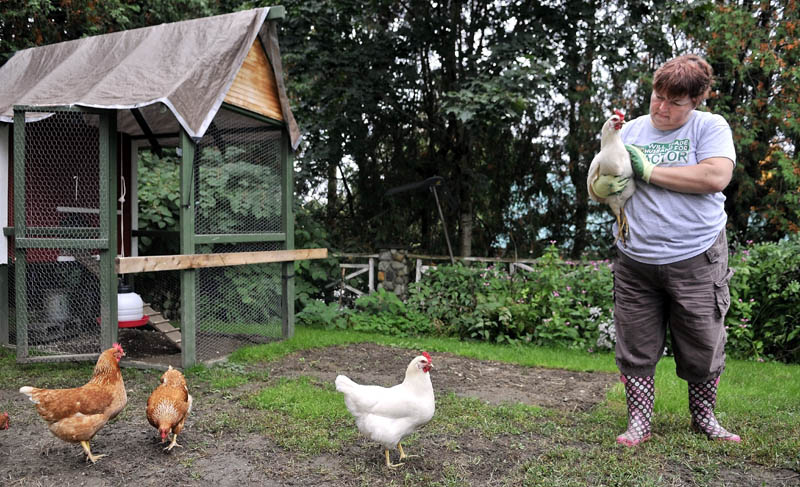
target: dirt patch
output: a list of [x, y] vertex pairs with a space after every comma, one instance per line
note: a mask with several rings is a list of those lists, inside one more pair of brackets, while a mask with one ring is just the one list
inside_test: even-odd
[[[527, 404], [572, 411], [585, 411], [604, 399], [608, 388], [618, 380], [616, 374], [575, 372], [558, 369], [524, 367], [500, 362], [471, 359], [446, 353], [434, 353], [432, 380], [437, 393], [452, 392], [459, 396], [479, 398], [492, 404], [521, 402]], [[280, 361], [268, 364], [272, 376], [292, 377], [301, 375], [317, 377], [324, 381], [332, 382], [338, 374], [343, 373], [358, 383], [390, 386], [401, 382], [408, 363], [419, 351], [398, 351], [374, 344], [364, 343], [356, 345], [338, 346], [308, 350], [292, 354]]]
[[[409, 360], [420, 351], [384, 347], [370, 343], [301, 351], [269, 363], [256, 366], [270, 371], [266, 382], [252, 382], [235, 390], [218, 391], [204, 384], [189, 384], [196, 404], [179, 441], [183, 446], [165, 454], [154, 429], [148, 424], [144, 414], [147, 397], [157, 383], [160, 371], [142, 371], [127, 374], [128, 405], [118, 418], [101, 430], [92, 441], [92, 451], [110, 455], [93, 464], [86, 464], [80, 446], [62, 442], [51, 435], [31, 403], [14, 388], [0, 386], [0, 410], [9, 410], [12, 428], [0, 432], [0, 483], [13, 486], [62, 485], [110, 486], [123, 485], [309, 486], [403, 485], [413, 478], [413, 485], [520, 485], [522, 465], [556, 449], [548, 436], [526, 433], [487, 438], [472, 430], [460, 435], [433, 435], [423, 429], [414, 447], [422, 455], [395, 472], [384, 468], [381, 447], [361, 437], [336, 452], [311, 455], [282, 448], [274, 440], [245, 427], [237, 429], [225, 425], [225, 417], [247, 418], [244, 423], [270, 421], [269, 413], [245, 409], [238, 400], [247, 392], [266, 386], [282, 377], [311, 376], [330, 382], [341, 372], [360, 382], [389, 385], [399, 382]], [[437, 395], [452, 392], [493, 403], [522, 402], [574, 414], [588, 410], [605, 398], [606, 391], [617, 381], [615, 374], [570, 372], [561, 370], [522, 367], [493, 361], [474, 360], [444, 353], [434, 353], [432, 379]], [[767, 470], [754, 465], [738, 485], [798, 485], [800, 480], [792, 470]], [[664, 485], [693, 485], [692, 476], [681, 464], [666, 464], [664, 478], [670, 481]], [[591, 449], [599, 446], [575, 444], [569, 447]], [[726, 474], [720, 476], [721, 486], [730, 480]], [[609, 446], [609, 455], [620, 452]]]
[[[182, 367], [181, 349], [163, 334], [148, 324], [141, 327], [129, 328], [120, 328], [118, 332], [118, 340], [125, 351], [129, 363], [135, 362], [148, 366], [152, 366], [166, 369], [170, 365], [177, 368]], [[213, 335], [199, 331], [196, 335], [198, 359], [205, 362], [223, 359], [239, 348], [249, 345], [269, 343], [278, 339], [268, 336], [240, 334], [229, 334], [225, 335], [218, 333]]]

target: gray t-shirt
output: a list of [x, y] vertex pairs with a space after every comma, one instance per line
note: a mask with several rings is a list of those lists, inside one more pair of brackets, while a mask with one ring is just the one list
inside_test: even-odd
[[[624, 253], [639, 262], [658, 265], [672, 263], [696, 256], [710, 248], [727, 221], [724, 205], [725, 197], [722, 192], [707, 194], [692, 194], [673, 191], [636, 179], [636, 190], [624, 207], [630, 230], [626, 247], [620, 242], [616, 245]], [[624, 125], [620, 135], [624, 143], [634, 145], [641, 149], [652, 163], [664, 166], [676, 166], [695, 165], [699, 161], [712, 157], [726, 157], [735, 163], [736, 158], [731, 129], [722, 116], [694, 110], [685, 124], [678, 129], [663, 131], [653, 128], [649, 115], [641, 116]], [[618, 231], [614, 223], [614, 235]]]

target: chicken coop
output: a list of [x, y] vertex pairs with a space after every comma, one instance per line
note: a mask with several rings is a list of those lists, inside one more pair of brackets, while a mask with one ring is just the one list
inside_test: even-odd
[[[293, 153], [299, 142], [299, 131], [287, 98], [278, 42], [278, 22], [285, 16], [283, 7], [268, 7], [114, 33], [18, 51], [0, 70], [0, 221], [4, 223], [0, 249], [0, 343], [15, 346], [19, 362], [93, 360], [116, 341], [122, 343], [131, 365], [184, 367], [220, 359], [240, 346], [291, 337], [294, 325], [294, 260], [326, 257], [326, 249], [293, 249]], [[129, 296], [141, 302], [127, 317]]]

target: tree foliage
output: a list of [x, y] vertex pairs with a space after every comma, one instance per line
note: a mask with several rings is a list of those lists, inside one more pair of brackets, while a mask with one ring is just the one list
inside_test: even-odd
[[[800, 131], [798, 1], [722, 1], [712, 2], [577, 0], [531, 2], [524, 0], [448, 0], [441, 2], [377, 0], [288, 0], [279, 34], [292, 104], [305, 138], [296, 160], [298, 196], [309, 216], [322, 222], [335, 249], [364, 252], [395, 244], [439, 255], [446, 252], [446, 230], [458, 254], [477, 255], [512, 253], [520, 257], [541, 255], [552, 241], [574, 258], [588, 252], [603, 255], [612, 239], [609, 210], [588, 200], [584, 181], [589, 162], [598, 149], [600, 127], [613, 108], [620, 108], [631, 118], [646, 113], [653, 70], [674, 55], [692, 51], [707, 55], [718, 77], [708, 108], [725, 116], [734, 130], [738, 159], [733, 181], [726, 190], [729, 233], [737, 240], [777, 240], [797, 231], [800, 218], [800, 172], [796, 150]], [[263, 0], [97, 1], [84, 0], [8, 0], [0, 24], [0, 64], [18, 49], [103, 33], [272, 4]], [[440, 175], [445, 182], [437, 188], [443, 223], [431, 190], [386, 193]]]
[[800, 145], [800, 16], [800, 5], [795, 1], [732, 2], [726, 1], [686, 10], [679, 21], [697, 44], [703, 48], [713, 66], [718, 81], [714, 95], [709, 104], [712, 110], [723, 114], [732, 126], [737, 148], [737, 164], [733, 180], [725, 192], [727, 197], [726, 208], [734, 235], [739, 242], [768, 240], [775, 241], [800, 230], [800, 167], [797, 150]]

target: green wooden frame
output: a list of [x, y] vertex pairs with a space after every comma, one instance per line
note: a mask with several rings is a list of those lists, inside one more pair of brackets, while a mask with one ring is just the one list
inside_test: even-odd
[[[28, 351], [27, 274], [27, 262], [24, 250], [30, 248], [47, 248], [100, 249], [100, 286], [101, 314], [100, 349], [110, 348], [117, 341], [118, 333], [117, 320], [117, 277], [115, 269], [117, 242], [116, 198], [117, 164], [117, 148], [116, 111], [70, 106], [35, 106], [15, 105], [13, 134], [14, 154], [14, 226], [16, 270], [15, 277], [17, 362], [38, 362], [72, 360], [95, 360], [98, 353], [45, 357], [29, 357]], [[27, 227], [25, 217], [26, 199], [25, 190], [25, 112], [69, 112], [99, 114], [99, 171], [100, 227], [96, 238], [89, 239], [67, 238], [52, 239], [27, 237], [28, 232], [36, 229]], [[114, 195], [110, 195], [113, 187]]]
[[[182, 157], [180, 171], [180, 253], [185, 254], [195, 254], [195, 223], [194, 172], [195, 144], [186, 132], [182, 130], [181, 137]], [[181, 340], [182, 362], [184, 369], [196, 364], [196, 299], [197, 271], [193, 269], [180, 270], [181, 290]]]
[[[284, 250], [294, 250], [294, 226], [293, 203], [294, 194], [293, 167], [293, 155], [290, 149], [289, 135], [283, 123], [239, 107], [223, 103], [222, 108], [268, 124], [282, 129], [280, 156], [281, 168], [281, 212], [282, 228], [280, 232], [249, 233], [243, 234], [195, 234], [194, 162], [196, 151], [196, 144], [185, 131], [181, 131], [181, 144], [182, 152], [180, 173], [181, 177], [180, 242], [180, 254], [195, 254], [197, 245], [210, 244], [224, 244], [262, 242], [283, 242]], [[184, 368], [191, 367], [197, 363], [196, 333], [197, 327], [197, 318], [194, 304], [197, 296], [197, 270], [181, 270], [181, 334], [182, 364]], [[282, 338], [291, 338], [294, 334], [294, 301], [295, 297], [294, 278], [294, 262], [281, 262], [282, 290], [281, 312], [282, 316]]]
[[[25, 112], [80, 112], [100, 115], [99, 147], [100, 228], [58, 230], [60, 235], [77, 235], [90, 233], [92, 238], [29, 238], [28, 233], [45, 234], [57, 232], [52, 229], [27, 227], [24, 219], [26, 200], [24, 191], [14, 191], [14, 227], [4, 232], [15, 237], [16, 268], [15, 283], [17, 342], [17, 361], [22, 362], [77, 360], [95, 360], [97, 354], [44, 357], [28, 357], [28, 326], [26, 281], [27, 269], [24, 251], [29, 248], [51, 248], [100, 249], [101, 326], [100, 343], [102, 349], [109, 348], [118, 338], [117, 318], [118, 314], [116, 298], [118, 279], [115, 269], [116, 250], [118, 245], [115, 192], [118, 176], [117, 172], [118, 138], [116, 127], [116, 111], [67, 106], [49, 107], [14, 106], [13, 142], [14, 146], [14, 183], [17, 188], [25, 188]], [[180, 175], [181, 206], [180, 211], [180, 253], [195, 254], [197, 245], [219, 243], [282, 242], [285, 250], [294, 250], [293, 179], [293, 155], [290, 149], [289, 135], [283, 123], [225, 103], [222, 108], [265, 122], [281, 131], [281, 209], [282, 227], [280, 232], [200, 235], [195, 234], [194, 161], [196, 150], [196, 143], [182, 130], [180, 141], [182, 152]], [[183, 305], [181, 311], [181, 334], [182, 364], [184, 368], [196, 365], [196, 316], [197, 270], [181, 270], [181, 298]], [[282, 288], [282, 336], [290, 339], [294, 334], [294, 262], [282, 262], [281, 266]], [[6, 319], [0, 321], [0, 343], [8, 343], [8, 294], [0, 298], [0, 311]], [[0, 269], [0, 284], [8, 283], [8, 267], [3, 265]]]

